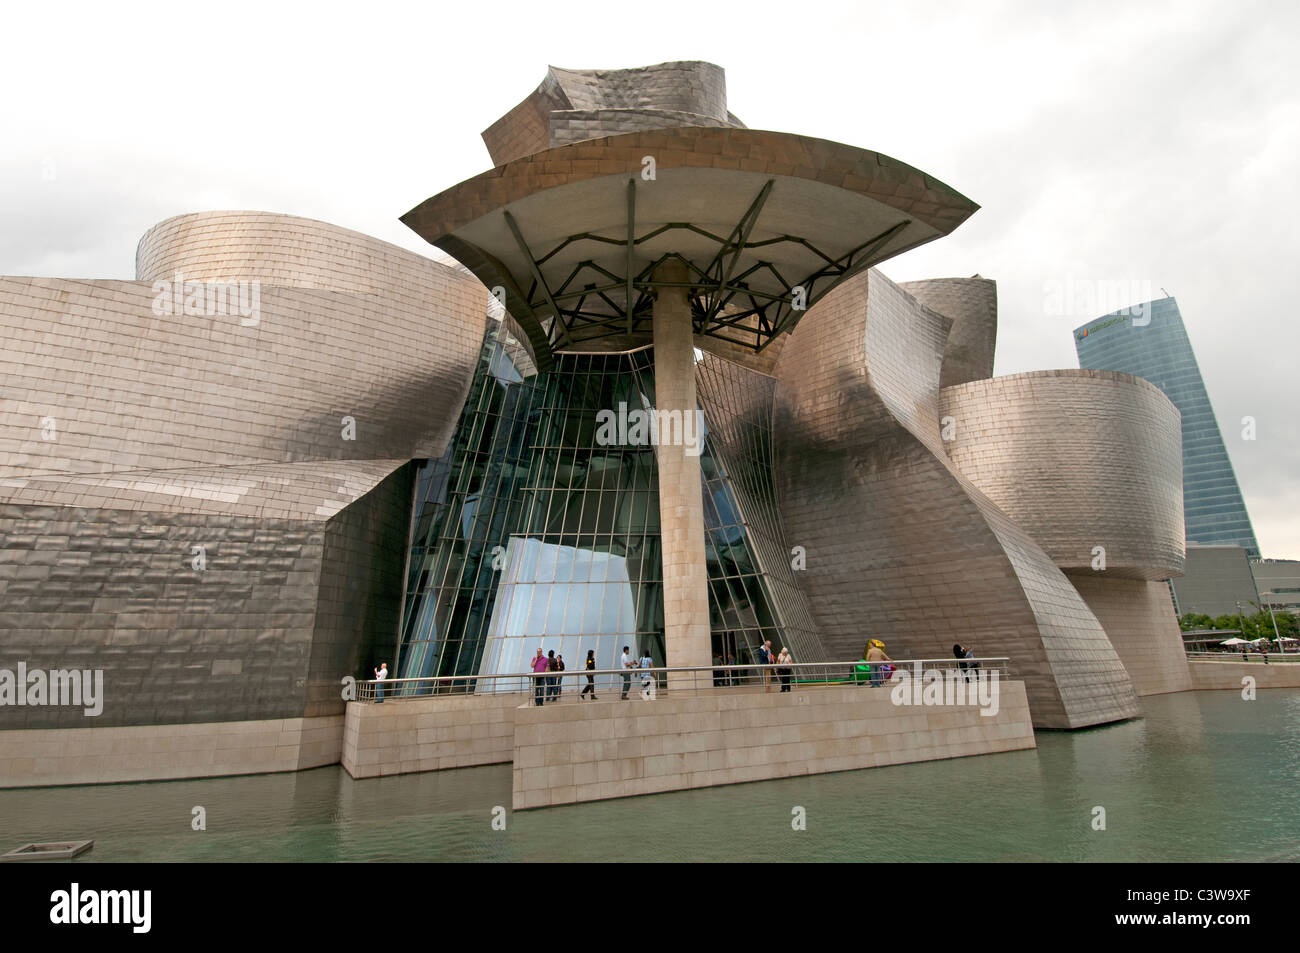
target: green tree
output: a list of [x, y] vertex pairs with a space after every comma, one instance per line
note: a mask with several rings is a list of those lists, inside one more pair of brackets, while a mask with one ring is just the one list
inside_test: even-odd
[[1300, 638], [1300, 621], [1295, 614], [1288, 611], [1280, 611], [1274, 610], [1278, 631], [1282, 636], [1292, 638]]
[[1251, 618], [1256, 634], [1250, 638], [1261, 636], [1275, 642], [1278, 636], [1296, 638], [1298, 626], [1296, 616], [1289, 612], [1279, 612], [1275, 610], [1271, 613], [1266, 609], [1261, 609], [1258, 604], [1252, 601], [1251, 605], [1255, 606], [1258, 611]]

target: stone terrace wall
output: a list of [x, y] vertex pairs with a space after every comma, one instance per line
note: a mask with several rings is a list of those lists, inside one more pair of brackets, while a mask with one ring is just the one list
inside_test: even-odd
[[382, 703], [350, 703], [347, 707], [341, 763], [353, 778], [360, 778], [510, 762], [514, 755], [514, 720], [516, 709], [530, 697], [524, 694], [502, 693], [403, 699], [391, 698]]
[[998, 714], [985, 717], [976, 706], [928, 707], [895, 706], [889, 689], [864, 686], [823, 687], [787, 693], [716, 692], [630, 704], [560, 705], [515, 710], [513, 808], [517, 809], [923, 761], [1036, 747], [1023, 682], [1001, 682]]

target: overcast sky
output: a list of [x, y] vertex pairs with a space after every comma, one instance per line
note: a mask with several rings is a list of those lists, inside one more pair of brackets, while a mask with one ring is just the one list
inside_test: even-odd
[[[750, 127], [795, 132], [880, 151], [926, 171], [983, 206], [957, 233], [884, 265], [893, 280], [980, 274], [998, 281], [1000, 311], [997, 374], [1078, 365], [1070, 330], [1102, 312], [1058, 314], [1050, 292], [1066, 282], [1118, 282], [1177, 297], [1265, 556], [1300, 558], [1300, 335], [1296, 322], [1297, 186], [1300, 159], [1300, 5], [1292, 2], [882, 3], [536, 3], [305, 4], [288, 9], [267, 0], [192, 10], [177, 4], [9, 4], [0, 67], [0, 274], [133, 279], [135, 243], [148, 227], [174, 214], [207, 209], [260, 209], [318, 218], [433, 254], [397, 217], [424, 199], [491, 166], [478, 133], [535, 88], [548, 66], [614, 68], [700, 58], [726, 68], [730, 108]], [[1242, 440], [1240, 420], [1256, 417], [1258, 440]]]

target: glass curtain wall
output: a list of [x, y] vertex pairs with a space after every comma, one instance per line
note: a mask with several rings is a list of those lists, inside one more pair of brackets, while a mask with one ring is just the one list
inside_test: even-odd
[[453, 436], [443, 457], [425, 462], [417, 474], [416, 509], [398, 676], [411, 677], [473, 674], [479, 649], [494, 601], [499, 571], [511, 529], [523, 518], [524, 492], [532, 457], [530, 429], [536, 416], [531, 409], [537, 374], [526, 351], [503, 322], [490, 321], [474, 379]]
[[590, 649], [600, 670], [615, 668], [624, 645], [634, 654], [648, 651], [658, 664], [664, 664], [663, 604], [657, 468], [652, 445], [601, 445], [597, 415], [601, 410], [640, 409], [653, 400], [650, 352], [644, 350], [617, 354], [558, 354], [556, 370], [542, 377], [535, 393], [536, 424], [524, 522], [509, 541], [501, 590], [494, 609], [482, 672], [504, 674], [524, 671], [538, 648], [563, 656], [567, 671], [580, 670]]
[[702, 466], [713, 653], [717, 662], [756, 663], [758, 648], [767, 639], [776, 653], [784, 644], [798, 662], [826, 660], [806, 597], [798, 585], [777, 508], [772, 465], [772, 414], [776, 379], [703, 352], [696, 365], [698, 399], [708, 428]]
[[[653, 352], [649, 347], [625, 353], [557, 354], [553, 371], [537, 374], [525, 350], [500, 321], [490, 324], [469, 396], [446, 454], [420, 468], [399, 673], [402, 678], [524, 673], [538, 648], [564, 656], [566, 671], [580, 671], [590, 649], [600, 670], [617, 668], [623, 645], [664, 664], [663, 590], [656, 458], [653, 444], [611, 443], [599, 425], [599, 412], [629, 413], [654, 407]], [[771, 475], [771, 405], [774, 380], [706, 355], [696, 371], [708, 431], [701, 457], [714, 654], [745, 663], [765, 638], [805, 661], [823, 657], [803, 596], [792, 576], [777, 513]], [[500, 687], [517, 691], [519, 684], [508, 680]]]
[[537, 376], [521, 346], [506, 334], [504, 324], [490, 327], [475, 380], [447, 455], [421, 469], [418, 512], [403, 634], [401, 677], [523, 672], [538, 647], [562, 655], [569, 671], [580, 669], [589, 648], [595, 651], [599, 668], [613, 668], [623, 645], [664, 660], [657, 470], [652, 446], [601, 446], [597, 440], [597, 412], [622, 405], [638, 409], [651, 400], [651, 356], [647, 351], [616, 354], [558, 354], [554, 371]]

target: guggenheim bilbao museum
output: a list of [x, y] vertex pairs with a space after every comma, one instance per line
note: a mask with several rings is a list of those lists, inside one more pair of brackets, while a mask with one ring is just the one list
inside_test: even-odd
[[[954, 641], [1010, 662], [1036, 728], [1075, 729], [1139, 716], [1139, 697], [1191, 686], [1167, 583], [1184, 562], [1179, 412], [1152, 383], [1108, 370], [1052, 370], [992, 378], [997, 321], [995, 282], [976, 276], [895, 284], [873, 266], [956, 230], [978, 206], [930, 175], [884, 155], [829, 141], [748, 128], [727, 109], [723, 69], [697, 61], [625, 70], [549, 70], [541, 86], [483, 133], [494, 168], [417, 204], [401, 221], [460, 265], [429, 259], [343, 228], [287, 215], [238, 211], [185, 214], [157, 224], [138, 243], [135, 281], [0, 277], [0, 785], [163, 777], [249, 769], [209, 752], [188, 766], [178, 751], [229, 748], [231, 737], [272, 732], [266, 771], [338, 763], [345, 711], [341, 680], [369, 678], [382, 660], [402, 678], [524, 672], [539, 645], [613, 669], [624, 644], [668, 667], [752, 662], [765, 639], [804, 662], [856, 660], [874, 637], [897, 659], [950, 657]], [[79, 707], [35, 692], [36, 683], [68, 671], [103, 674], [99, 697]], [[42, 775], [41, 763], [62, 758], [67, 771]]]

